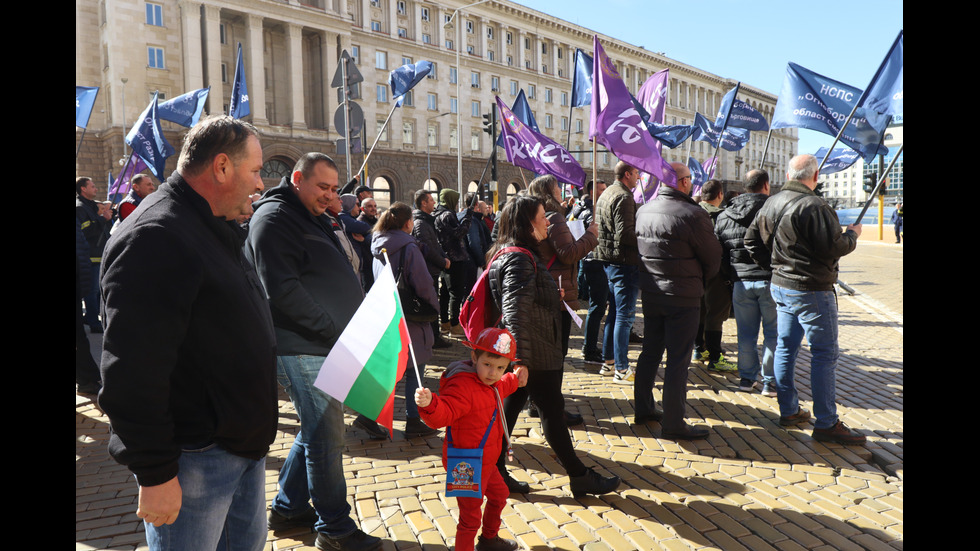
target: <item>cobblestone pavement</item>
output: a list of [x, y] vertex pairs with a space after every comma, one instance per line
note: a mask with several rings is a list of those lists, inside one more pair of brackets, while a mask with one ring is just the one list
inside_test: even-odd
[[[575, 500], [535, 418], [521, 417], [515, 431], [513, 476], [531, 484], [532, 494], [511, 496], [503, 513], [502, 536], [517, 539], [526, 550], [567, 549], [628, 551], [633, 549], [816, 550], [902, 549], [904, 532], [903, 421], [903, 246], [864, 237], [857, 251], [841, 260], [841, 280], [857, 294], [840, 293], [840, 331], [841, 359], [837, 375], [837, 399], [841, 418], [868, 437], [865, 447], [814, 442], [810, 423], [788, 429], [779, 426], [775, 399], [737, 391], [738, 377], [709, 372], [696, 363], [690, 368], [687, 420], [711, 427], [710, 438], [692, 443], [660, 439], [660, 425], [633, 426], [632, 388], [618, 385], [584, 367], [580, 353], [582, 334], [573, 332], [564, 385], [568, 409], [583, 414], [585, 425], [571, 428], [572, 438], [587, 464], [623, 478], [618, 492]], [[344, 460], [350, 503], [362, 529], [385, 540], [384, 549], [446, 551], [453, 543], [457, 513], [454, 499], [443, 496], [445, 474], [440, 462], [443, 431], [431, 438], [404, 439], [403, 383], [396, 391], [394, 439], [381, 442], [369, 440], [363, 431], [348, 427]], [[109, 425], [88, 396], [76, 395], [76, 549], [145, 549], [143, 526], [135, 515], [137, 488], [131, 476], [105, 453]], [[289, 398], [280, 392], [280, 431], [267, 462], [267, 498], [275, 496], [277, 475], [299, 425]], [[270, 533], [265, 550], [311, 550], [314, 533]], [[459, 344], [437, 353], [427, 371], [425, 384], [433, 389], [447, 364], [468, 352]], [[796, 379], [804, 405], [809, 408], [809, 354], [805, 347], [799, 358]], [[723, 344], [728, 358], [736, 358], [735, 323], [725, 323]], [[640, 345], [631, 345], [630, 355], [635, 361]]]

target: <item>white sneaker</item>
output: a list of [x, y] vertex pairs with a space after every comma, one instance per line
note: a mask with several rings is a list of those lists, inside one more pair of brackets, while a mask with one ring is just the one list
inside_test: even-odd
[[599, 375], [604, 376], [613, 376], [616, 371], [614, 365], [615, 364], [604, 363], [599, 371]]
[[628, 385], [633, 384], [635, 376], [634, 370], [629, 368], [623, 372], [618, 371], [615, 373], [613, 382], [617, 384]]

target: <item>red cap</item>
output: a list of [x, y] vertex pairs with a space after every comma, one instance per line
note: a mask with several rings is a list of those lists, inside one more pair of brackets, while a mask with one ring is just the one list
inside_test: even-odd
[[508, 358], [512, 362], [517, 361], [516, 354], [516, 342], [512, 334], [506, 329], [491, 327], [482, 330], [478, 336], [475, 343], [464, 340], [462, 344], [473, 349], [481, 350]]

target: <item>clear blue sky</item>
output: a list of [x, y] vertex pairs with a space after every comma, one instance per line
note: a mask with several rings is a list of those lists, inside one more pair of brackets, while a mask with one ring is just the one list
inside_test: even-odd
[[[520, 4], [617, 39], [657, 52], [664, 52], [670, 58], [724, 77], [734, 79], [777, 95], [780, 91], [787, 64], [791, 61], [823, 75], [862, 89], [866, 87], [904, 24], [903, 2], [899, 0], [823, 0], [808, 2], [788, 0], [514, 0]], [[800, 153], [815, 153], [819, 147], [830, 146], [834, 137], [800, 129]]]

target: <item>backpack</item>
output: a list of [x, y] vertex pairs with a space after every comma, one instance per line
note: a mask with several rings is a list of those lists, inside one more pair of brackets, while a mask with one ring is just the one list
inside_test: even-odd
[[482, 272], [460, 308], [459, 321], [464, 331], [467, 340], [473, 343], [484, 328], [497, 326], [502, 318], [502, 314], [492, 298], [488, 278], [489, 269], [492, 264], [501, 254], [513, 252], [523, 252], [529, 256], [536, 268], [537, 263], [532, 253], [527, 249], [521, 247], [512, 246], [501, 248], [487, 264], [487, 268]]

